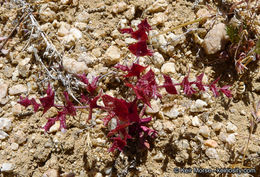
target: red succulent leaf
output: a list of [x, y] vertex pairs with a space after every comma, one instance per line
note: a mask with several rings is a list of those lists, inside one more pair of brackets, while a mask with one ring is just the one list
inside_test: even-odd
[[52, 118], [48, 118], [48, 120], [44, 127], [43, 127], [46, 132], [48, 132], [50, 128], [54, 125], [56, 121], [60, 121], [60, 128], [63, 133], [66, 129], [66, 113], [62, 112], [58, 112], [58, 115], [57, 116]]
[[127, 66], [126, 66], [118, 64], [114, 66], [114, 67], [119, 69], [123, 71], [128, 71], [128, 74], [123, 77], [130, 77], [135, 76], [139, 77], [140, 75], [148, 66], [144, 67], [138, 64], [134, 63], [133, 64], [129, 69]]
[[195, 83], [198, 89], [202, 91], [203, 91], [207, 90], [205, 88], [205, 86], [202, 82], [202, 78], [203, 80], [204, 73], [201, 73], [198, 77], [197, 75], [196, 82]]
[[[120, 124], [122, 125], [117, 125], [117, 127], [109, 132], [108, 135], [108, 137], [112, 136], [116, 133], [121, 131], [125, 132], [126, 129], [130, 124], [131, 126], [131, 123], [127, 122], [129, 123]], [[125, 134], [127, 133], [123, 133]]]
[[89, 115], [88, 119], [89, 121], [92, 117], [92, 115], [93, 109], [97, 108], [101, 108], [101, 107], [97, 105], [97, 102], [100, 97], [101, 97], [102, 91], [97, 95], [97, 96], [92, 99], [89, 99], [88, 103], [89, 105]]
[[112, 140], [114, 141], [110, 149], [109, 148], [109, 152], [114, 152], [115, 149], [117, 149], [121, 151], [123, 151], [123, 149], [126, 145], [127, 143], [125, 139], [123, 139], [119, 136], [117, 137], [113, 137]]
[[163, 75], [165, 80], [164, 84], [160, 87], [164, 87], [169, 94], [178, 94], [177, 90], [176, 90], [175, 86], [172, 81], [170, 77], [166, 75]]
[[197, 92], [192, 88], [192, 86], [193, 82], [189, 82], [189, 74], [190, 70], [187, 75], [187, 77], [186, 75], [181, 83], [181, 85], [184, 91], [184, 94], [188, 95], [186, 96], [191, 96], [193, 94]]
[[147, 35], [145, 30], [143, 29], [139, 29], [136, 31], [131, 33], [131, 37], [137, 40], [141, 40], [146, 41], [148, 39], [148, 35]]
[[86, 88], [87, 91], [91, 94], [93, 94], [94, 90], [95, 91], [97, 87], [98, 79], [101, 77], [99, 76], [93, 78], [91, 83], [90, 84], [85, 74], [81, 74], [83, 75], [78, 75], [78, 76], [81, 80], [81, 81], [87, 85]]
[[219, 96], [219, 89], [216, 85], [217, 82], [219, 81], [220, 77], [219, 77], [209, 85], [210, 90], [212, 91], [214, 96], [217, 97]]
[[[145, 126], [140, 126], [140, 127], [144, 133], [145, 133], [149, 136], [153, 138], [154, 138], [157, 133], [156, 131]], [[144, 136], [144, 135], [142, 132], [140, 135], [140, 138]]]
[[134, 32], [132, 28], [123, 28], [125, 29], [120, 29], [120, 32], [124, 34], [125, 33], [126, 33], [130, 34]]
[[147, 48], [147, 44], [146, 41], [141, 40], [141, 41], [138, 42], [133, 44], [129, 45], [128, 49], [129, 49], [131, 53], [133, 53], [135, 56], [140, 57], [138, 56], [143, 56], [147, 55], [152, 56], [153, 52]]
[[220, 91], [224, 94], [229, 98], [231, 98], [232, 97], [231, 90], [229, 90], [229, 87], [232, 87], [229, 85], [225, 85], [227, 86], [222, 86], [224, 87], [220, 88]]
[[142, 20], [140, 24], [138, 24], [138, 28], [140, 29], [144, 29], [143, 30], [148, 32], [148, 31], [152, 29], [150, 25], [148, 24], [147, 19], [144, 19], [143, 22]]
[[43, 127], [46, 133], [47, 132], [48, 132], [50, 128], [54, 125], [57, 120], [57, 118], [55, 117], [53, 118], [48, 118], [48, 120], [44, 127]]
[[34, 109], [34, 112], [37, 112], [40, 106], [40, 104], [38, 104], [34, 98], [30, 99], [27, 98], [29, 97], [23, 98], [21, 95], [20, 97], [20, 101], [17, 102], [19, 103], [25, 107], [27, 107], [31, 105], [33, 105]]
[[116, 64], [114, 67], [123, 71], [128, 71], [131, 70], [127, 67], [129, 66], [125, 66], [120, 64]]
[[53, 90], [51, 88], [49, 83], [48, 87], [47, 92], [46, 90], [47, 95], [46, 97], [40, 98], [41, 105], [43, 106], [44, 110], [43, 109], [43, 114], [47, 111], [53, 106], [54, 106], [54, 98], [55, 94]]
[[76, 115], [76, 109], [73, 104], [69, 99], [69, 97], [68, 92], [64, 92], [63, 94], [64, 94], [66, 104], [64, 108], [64, 111], [68, 114], [74, 116]]

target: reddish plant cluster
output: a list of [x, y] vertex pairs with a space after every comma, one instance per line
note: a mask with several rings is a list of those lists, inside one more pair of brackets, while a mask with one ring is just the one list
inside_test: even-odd
[[[151, 69], [144, 74], [144, 70], [149, 66], [145, 67], [135, 63], [133, 63], [130, 67], [119, 64], [115, 65], [114, 67], [128, 73], [123, 75], [125, 86], [132, 89], [134, 94], [133, 102], [126, 99], [119, 99], [105, 94], [101, 91], [97, 93], [99, 77], [94, 77], [90, 83], [85, 74], [77, 76], [86, 86], [86, 92], [81, 94], [81, 103], [85, 104], [82, 106], [76, 106], [70, 101], [68, 93], [64, 91], [64, 105], [57, 105], [54, 100], [55, 93], [49, 84], [45, 97], [40, 98], [40, 105], [33, 97], [32, 99], [20, 97], [20, 104], [26, 107], [32, 105], [36, 113], [41, 108], [43, 108], [43, 115], [52, 107], [59, 109], [57, 116], [48, 118], [47, 122], [43, 128], [47, 133], [56, 121], [60, 121], [60, 129], [65, 132], [66, 128], [66, 115], [75, 116], [78, 109], [89, 109], [88, 121], [92, 118], [92, 113], [93, 109], [100, 109], [107, 112], [108, 114], [103, 120], [106, 127], [109, 123], [113, 118], [116, 120], [116, 128], [112, 129], [108, 134], [113, 142], [109, 151], [113, 152], [116, 148], [121, 151], [127, 146], [127, 141], [130, 140], [138, 143], [143, 147], [150, 148], [149, 139], [154, 139], [156, 135], [156, 131], [147, 127], [146, 124], [152, 120], [152, 117], [143, 118], [144, 112], [147, 106], [151, 107], [150, 103], [151, 99], [162, 98], [158, 90], [164, 87], [169, 94], [178, 94], [176, 87], [177, 85], [181, 86], [185, 94], [189, 96], [197, 92], [195, 86], [201, 91], [206, 91], [208, 86], [215, 96], [219, 96], [219, 92], [223, 93], [228, 97], [232, 97], [230, 90], [228, 90], [230, 86], [219, 87], [215, 86], [219, 79], [219, 78], [214, 81], [209, 85], [203, 85], [202, 80], [204, 75], [203, 73], [196, 77], [196, 81], [192, 82], [189, 81], [189, 72], [180, 83], [173, 83], [170, 77], [164, 74], [165, 83], [160, 86], [156, 83], [155, 74]], [[122, 30], [123, 32], [131, 34], [132, 37], [140, 41], [132, 46], [141, 45], [145, 45], [141, 48], [136, 48], [137, 52], [131, 51], [131, 44], [129, 47], [131, 52], [138, 56], [150, 55], [151, 53], [143, 51], [143, 47], [147, 49], [146, 41], [148, 38], [146, 32], [150, 30], [151, 28], [145, 19], [138, 26], [138, 30], [134, 32], [131, 28]], [[103, 102], [103, 106], [98, 105], [97, 102], [101, 98]]]

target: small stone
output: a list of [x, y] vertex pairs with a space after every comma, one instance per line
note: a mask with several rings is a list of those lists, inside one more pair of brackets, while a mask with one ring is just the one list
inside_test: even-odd
[[195, 103], [196, 104], [191, 105], [191, 109], [190, 107], [191, 112], [199, 112], [203, 111], [203, 108], [207, 106], [207, 103], [205, 101], [198, 99], [197, 99]]
[[27, 137], [25, 133], [23, 131], [19, 130], [14, 134], [14, 141], [20, 145], [24, 143], [25, 141], [26, 143], [27, 138], [25, 137]]
[[17, 116], [18, 115], [22, 112], [22, 106], [20, 104], [16, 104], [12, 107], [12, 111], [13, 115]]
[[130, 38], [125, 38], [125, 43], [129, 45], [130, 44], [136, 43], [136, 39]]
[[173, 131], [175, 127], [176, 126], [172, 123], [173, 122], [167, 121], [163, 123], [164, 130], [168, 132], [173, 132]]
[[231, 133], [233, 134], [229, 134], [226, 138], [226, 142], [230, 145], [234, 144], [236, 142], [235, 133]]
[[12, 143], [11, 145], [11, 149], [15, 151], [18, 150], [19, 146], [17, 143]]
[[87, 66], [95, 64], [98, 60], [96, 57], [88, 53], [84, 52], [82, 53], [81, 53], [78, 59], [78, 62], [84, 62]]
[[200, 127], [201, 125], [200, 121], [198, 117], [199, 116], [194, 116], [192, 119], [192, 125], [196, 127]]
[[237, 126], [236, 126], [230, 122], [228, 122], [226, 126], [228, 134], [229, 133], [233, 133], [237, 131]]
[[169, 44], [173, 47], [178, 46], [176, 45], [184, 43], [186, 39], [185, 35], [180, 35], [182, 34], [178, 35], [173, 34], [175, 33], [170, 33], [170, 34], [166, 36], [166, 38]]
[[56, 19], [56, 13], [53, 11], [48, 7], [46, 9], [46, 6], [42, 6], [41, 10], [40, 8], [39, 16], [41, 20], [41, 21], [46, 22], [53, 22], [54, 19]]
[[79, 74], [88, 73], [88, 68], [85, 63], [86, 62], [79, 62], [73, 59], [67, 57], [63, 57], [63, 65], [65, 70], [70, 73], [75, 74]]
[[154, 100], [154, 99], [149, 103], [151, 103], [151, 107], [148, 106], [145, 111], [146, 113], [150, 114], [154, 114], [159, 112], [160, 110], [161, 104], [160, 103], [160, 99]]
[[122, 2], [124, 1], [120, 2], [113, 6], [112, 10], [113, 8], [112, 12], [113, 10], [113, 13], [118, 14], [116, 13], [120, 13], [126, 10], [128, 5], [124, 2]]
[[75, 39], [76, 40], [80, 40], [82, 37], [82, 32], [76, 28], [72, 28], [70, 29], [70, 33]]
[[164, 111], [164, 115], [168, 116], [168, 117], [173, 119], [176, 118], [180, 115], [180, 112], [178, 111], [179, 110], [173, 107], [169, 110], [168, 111]]
[[1, 167], [1, 171], [0, 169], [1, 172], [7, 172], [5, 173], [12, 172], [14, 169], [14, 164], [10, 163], [3, 163]]
[[80, 22], [89, 23], [90, 19], [90, 14], [88, 12], [84, 11], [82, 12], [80, 12], [76, 17], [76, 21]]
[[215, 123], [214, 122], [211, 126], [212, 128], [215, 132], [220, 131], [221, 127], [222, 129], [223, 124], [219, 122]]
[[219, 140], [220, 140], [225, 143], [226, 141], [227, 136], [226, 133], [220, 132], [219, 137], [218, 135]]
[[164, 158], [163, 154], [160, 152], [159, 152], [152, 158], [156, 161], [162, 161]]
[[147, 10], [148, 12], [152, 13], [165, 11], [168, 5], [168, 2], [165, 0], [158, 0], [154, 2]]
[[94, 146], [100, 146], [101, 147], [105, 145], [106, 144], [106, 140], [99, 138], [96, 139], [92, 142]]
[[29, 58], [24, 58], [23, 60], [19, 62], [18, 67], [19, 74], [23, 77], [28, 77], [30, 70], [31, 65], [29, 63], [31, 59]]
[[153, 128], [157, 131], [162, 131], [163, 127], [162, 123], [161, 122], [157, 120], [158, 121], [155, 121], [154, 125], [153, 123]]
[[9, 89], [9, 94], [11, 95], [15, 95], [27, 92], [27, 87], [25, 85], [19, 84], [17, 85], [15, 85], [10, 88]]
[[208, 148], [205, 153], [210, 159], [218, 159], [219, 157], [217, 152], [215, 148]]
[[205, 8], [202, 8], [198, 10], [196, 14], [197, 18], [202, 18], [211, 16], [210, 12]]
[[154, 59], [153, 62], [154, 60], [154, 65], [158, 68], [162, 67], [161, 66], [164, 62], [165, 61], [163, 56], [158, 52], [155, 52], [153, 55]]
[[68, 5], [72, 3], [72, 0], [61, 0], [61, 4], [64, 5]]
[[52, 133], [59, 131], [60, 127], [60, 121], [55, 121], [54, 125], [49, 129], [49, 132]]
[[12, 77], [12, 76], [14, 69], [13, 67], [5, 66], [4, 69], [3, 73], [5, 77], [9, 78]]
[[10, 119], [6, 118], [0, 118], [0, 130], [2, 130], [6, 132], [10, 131], [11, 129], [12, 131], [12, 123]]
[[119, 48], [115, 46], [110, 46], [107, 50], [105, 54], [106, 56], [106, 60], [107, 58], [106, 62], [109, 64], [115, 64], [119, 62], [121, 57], [121, 52]]
[[210, 135], [210, 128], [209, 130], [208, 126], [202, 126], [199, 131], [199, 132], [203, 137], [208, 138]]
[[54, 169], [50, 169], [48, 170], [44, 173], [42, 177], [58, 177], [59, 175], [58, 171]]
[[102, 173], [97, 172], [94, 177], [103, 177]]
[[61, 21], [60, 26], [57, 33], [59, 35], [57, 36], [63, 37], [69, 34], [70, 25], [64, 22], [62, 22]]
[[186, 150], [190, 148], [189, 141], [186, 139], [182, 139], [179, 141], [177, 141], [176, 145], [178, 149], [182, 151], [182, 150]]
[[125, 17], [129, 20], [132, 20], [134, 18], [136, 10], [135, 12], [135, 6], [131, 6], [125, 13]]
[[95, 48], [92, 50], [92, 54], [96, 57], [100, 57], [102, 55], [101, 50], [100, 48]]
[[1, 83], [0, 86], [0, 99], [2, 99], [6, 97], [7, 95], [8, 88], [9, 84], [5, 83]]
[[217, 142], [211, 139], [209, 139], [205, 141], [204, 144], [204, 145], [215, 148], [216, 147], [218, 146]]
[[228, 36], [226, 32], [226, 25], [224, 23], [220, 23], [216, 25], [207, 33], [207, 34], [205, 38], [203, 44], [202, 42], [202, 47], [203, 47], [207, 55], [208, 54], [214, 54], [221, 50], [224, 46], [227, 40], [228, 40]]
[[9, 135], [5, 132], [1, 130], [0, 131], [0, 140], [2, 140], [6, 139]]
[[159, 12], [161, 13], [156, 13], [153, 18], [152, 18], [150, 23], [152, 26], [156, 26], [161, 24], [165, 22], [166, 20], [167, 22], [167, 15], [164, 15], [166, 14]]
[[245, 110], [241, 110], [240, 113], [241, 115], [245, 116], [246, 114]]
[[161, 71], [163, 74], [176, 73], [175, 66], [175, 64], [171, 62], [170, 62], [163, 64], [163, 66], [161, 67]]

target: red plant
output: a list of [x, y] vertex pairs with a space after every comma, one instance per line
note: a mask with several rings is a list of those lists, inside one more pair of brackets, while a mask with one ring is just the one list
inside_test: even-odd
[[114, 67], [119, 69], [123, 71], [127, 71], [129, 73], [123, 77], [130, 77], [135, 76], [139, 77], [140, 75], [148, 66], [144, 67], [138, 64], [133, 63], [131, 67], [128, 67], [120, 64], [116, 64]]

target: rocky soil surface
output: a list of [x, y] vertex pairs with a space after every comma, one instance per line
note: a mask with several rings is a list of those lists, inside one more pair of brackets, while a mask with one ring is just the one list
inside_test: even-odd
[[[255, 126], [248, 144], [252, 117], [253, 105], [260, 100], [260, 61], [252, 61], [243, 75], [237, 74], [234, 65], [227, 61], [223, 61], [218, 58], [219, 52], [224, 49], [228, 41], [228, 37], [226, 33], [226, 18], [225, 14], [232, 5], [232, 0], [223, 2], [180, 0], [175, 1], [165, 0], [135, 0], [131, 1], [99, 0], [52, 0], [32, 1], [13, 0], [0, 2], [0, 30], [1, 46], [4, 40], [18, 24], [16, 33], [5, 44], [0, 57], [0, 176], [35, 176], [53, 177], [90, 176], [176, 176], [173, 170], [184, 168], [214, 169], [219, 168], [247, 168], [255, 171], [245, 176], [256, 176], [260, 174], [260, 128]], [[57, 102], [61, 101], [62, 93], [66, 90], [79, 98], [78, 86], [74, 74], [86, 73], [88, 78], [99, 75], [104, 75], [108, 76], [99, 83], [104, 93], [119, 97], [117, 78], [112, 77], [110, 73], [117, 71], [112, 67], [117, 63], [125, 64], [133, 62], [137, 58], [129, 52], [127, 46], [136, 42], [127, 34], [122, 34], [118, 31], [123, 28], [136, 27], [145, 17], [152, 28], [149, 34], [150, 39], [148, 47], [154, 52], [152, 56], [139, 57], [139, 63], [144, 66], [148, 66], [155, 72], [158, 83], [163, 84], [162, 74], [168, 74], [174, 80], [179, 82], [186, 76], [190, 67], [190, 79], [194, 80], [198, 74], [205, 72], [204, 83], [209, 84], [221, 75], [220, 85], [231, 85], [233, 97], [229, 99], [224, 96], [215, 98], [210, 91], [189, 97], [182, 94], [170, 95], [163, 89], [159, 92], [163, 95], [162, 99], [151, 100], [152, 109], [147, 108], [145, 115], [152, 115], [152, 120], [147, 126], [156, 130], [158, 134], [148, 150], [136, 150], [135, 145], [129, 144], [124, 151], [107, 152], [112, 143], [107, 137], [108, 130], [103, 124], [102, 120], [107, 113], [100, 110], [94, 110], [92, 120], [86, 123], [88, 116], [88, 111], [80, 111], [76, 116], [67, 118], [67, 129], [65, 133], [60, 131], [58, 121], [47, 134], [42, 128], [49, 118], [57, 114], [57, 109], [51, 109], [42, 116], [42, 111], [34, 113], [32, 107], [25, 108], [18, 103], [20, 96], [28, 96], [36, 99], [43, 96], [50, 82], [55, 89]], [[178, 25], [204, 17], [217, 14], [215, 17], [204, 20], [155, 37], [154, 35]], [[260, 29], [259, 25], [260, 17], [258, 9], [253, 20], [256, 24], [253, 31], [259, 35]], [[240, 4], [239, 8], [243, 18], [247, 19], [249, 8], [245, 8], [245, 4]], [[189, 174], [179, 172], [178, 176], [197, 176], [194, 172], [185, 171]], [[221, 174], [208, 173], [207, 176], [217, 176]], [[63, 69], [59, 69], [59, 62], [63, 62]], [[255, 6], [254, 1], [251, 6]], [[26, 13], [31, 10], [30, 14]]]

